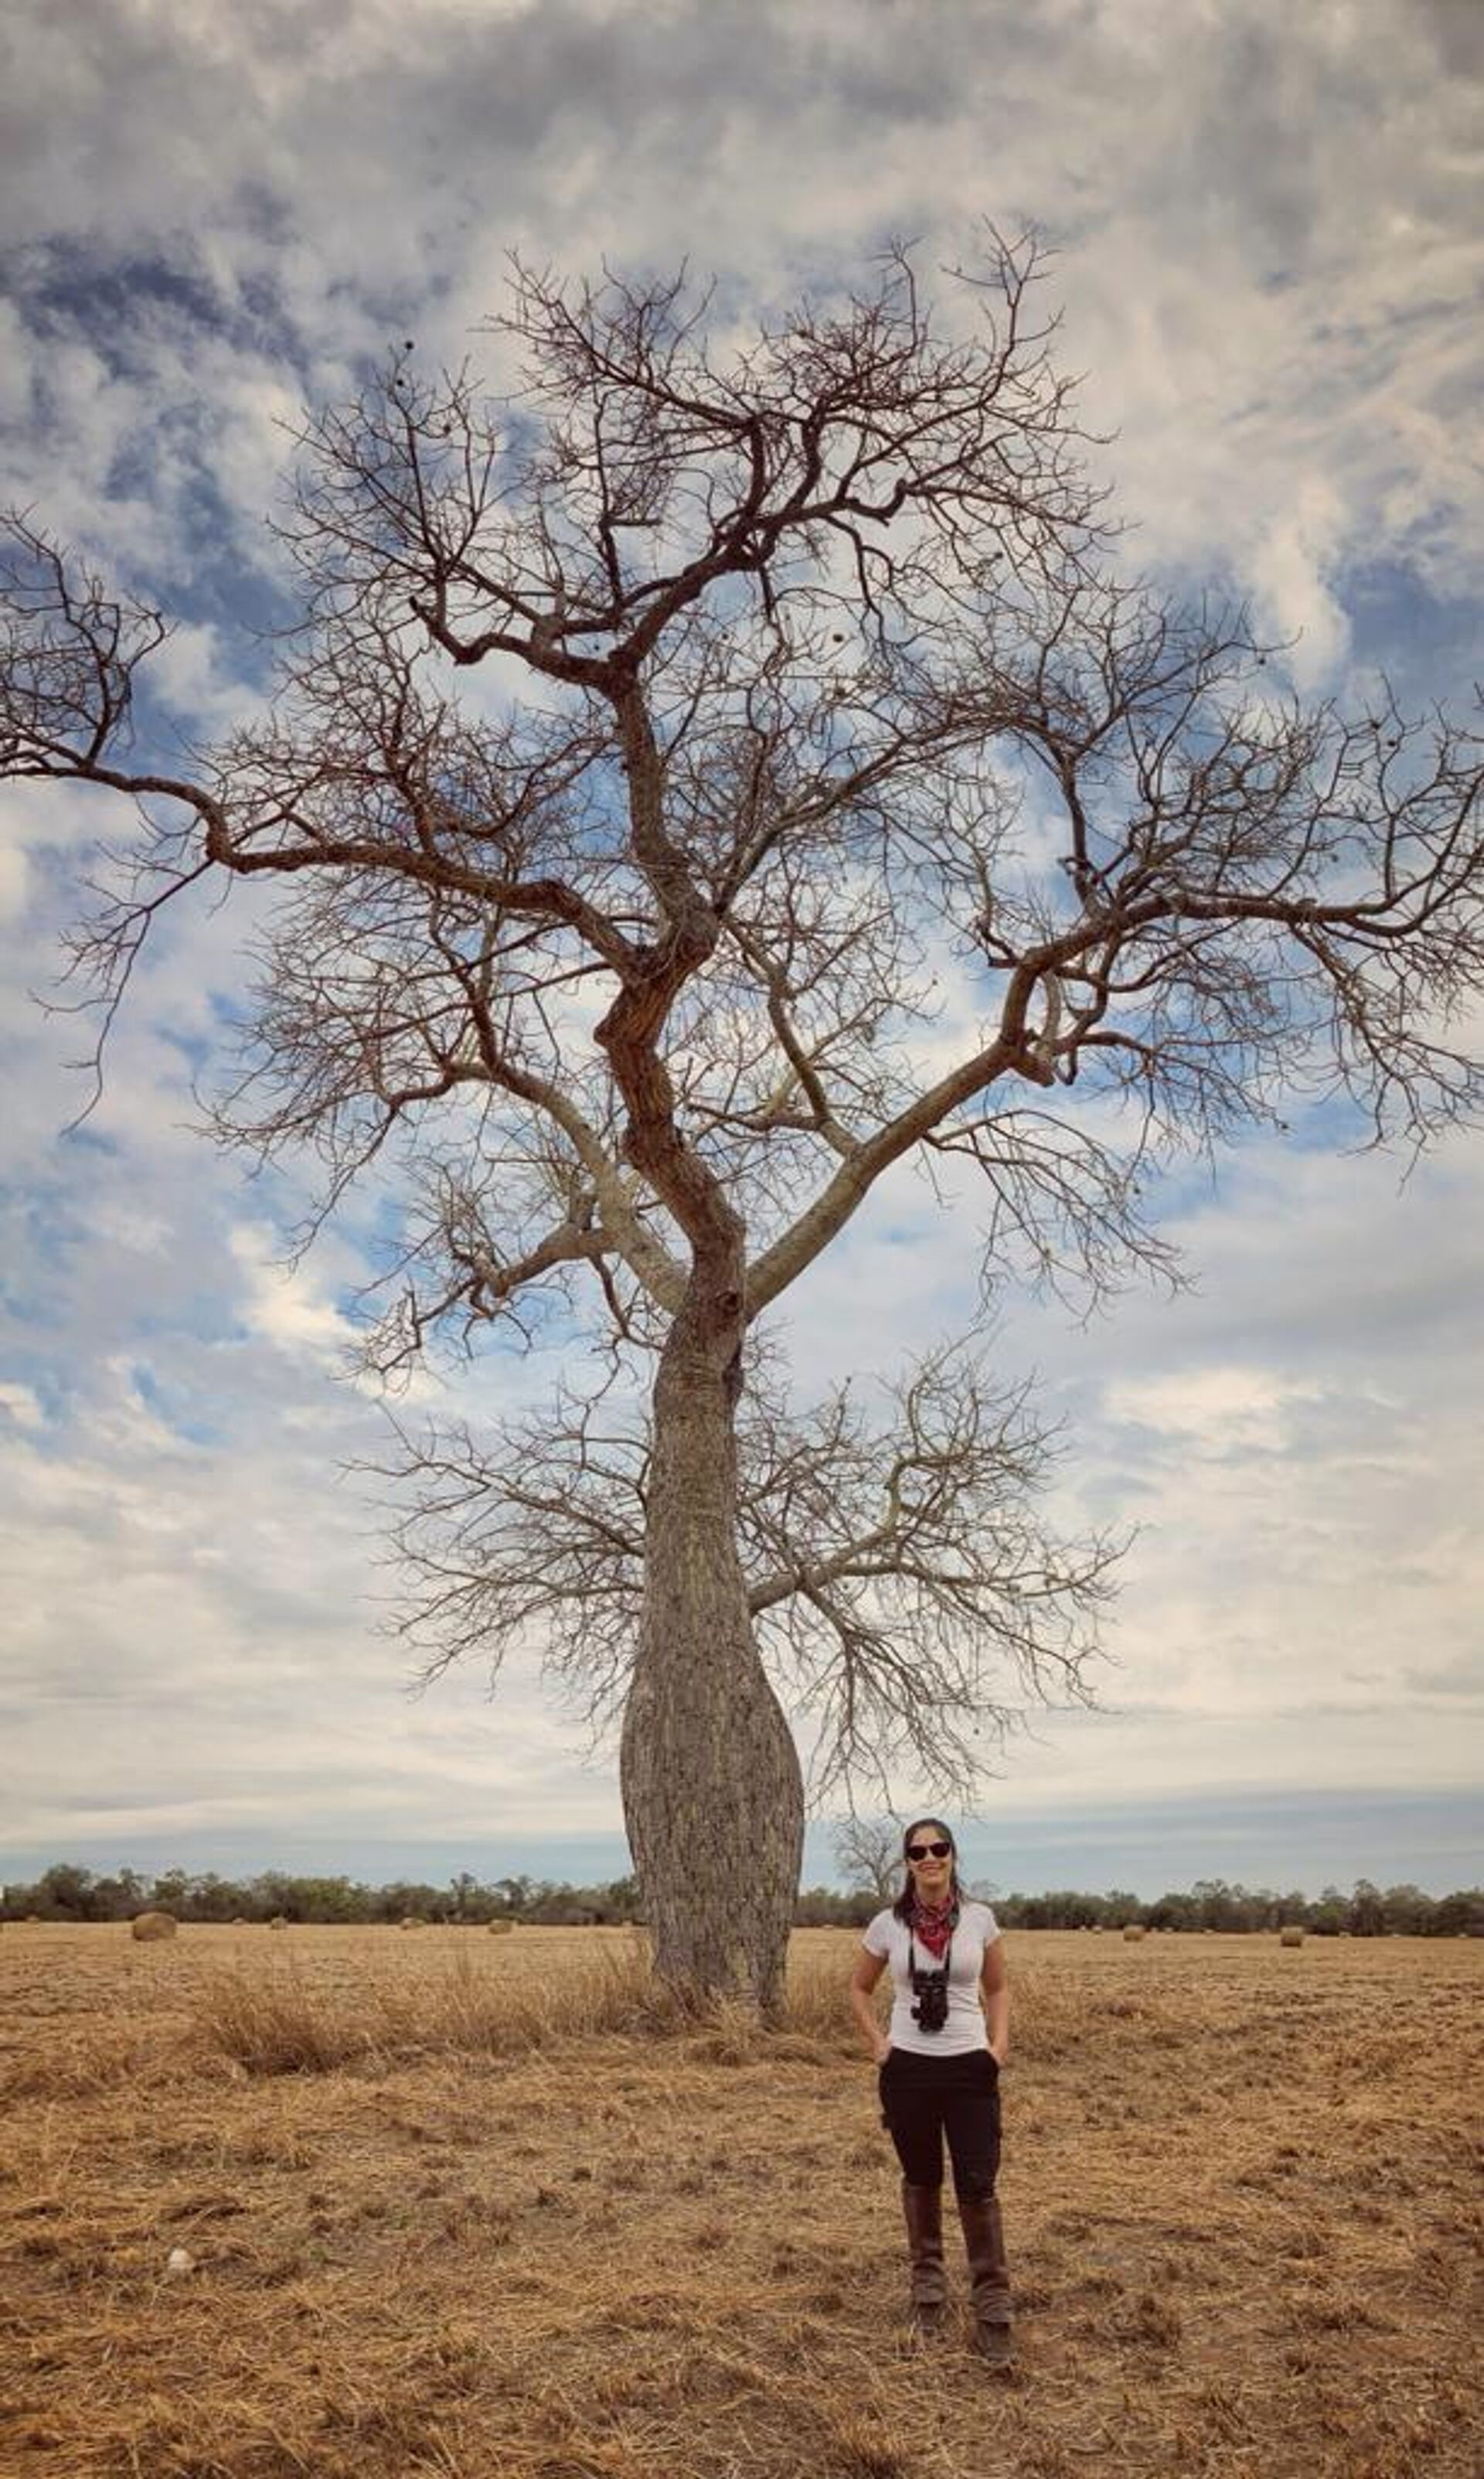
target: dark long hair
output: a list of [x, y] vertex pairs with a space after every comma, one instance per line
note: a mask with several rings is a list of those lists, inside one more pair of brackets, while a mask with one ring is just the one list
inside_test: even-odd
[[892, 1906], [894, 1915], [904, 1921], [908, 1918], [913, 1903], [913, 1879], [905, 1856], [915, 1837], [929, 1828], [935, 1837], [947, 1839], [950, 1847], [951, 1862], [949, 1902], [955, 1905], [961, 1905], [964, 1896], [957, 1866], [957, 1843], [951, 1828], [938, 1818], [925, 1817], [911, 1822], [904, 1830], [902, 1850], [906, 1876], [903, 1889]]

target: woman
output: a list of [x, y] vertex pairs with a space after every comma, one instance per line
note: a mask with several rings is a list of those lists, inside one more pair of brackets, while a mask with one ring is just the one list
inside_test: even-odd
[[[913, 2319], [926, 2332], [941, 2331], [946, 2294], [941, 2212], [944, 2137], [947, 2141], [970, 2273], [977, 2350], [995, 2367], [1012, 2364], [1010, 2294], [1000, 2210], [994, 2191], [1000, 2153], [999, 2072], [1008, 2053], [1010, 2003], [1000, 1932], [989, 1905], [965, 1898], [959, 1881], [954, 1835], [940, 1820], [925, 1817], [907, 1827], [903, 1847], [908, 1878], [898, 1902], [869, 1922], [851, 1985], [852, 2009], [879, 2065], [882, 2109], [902, 2167]], [[870, 1999], [888, 1962], [894, 1985], [889, 2035], [883, 2034]]]

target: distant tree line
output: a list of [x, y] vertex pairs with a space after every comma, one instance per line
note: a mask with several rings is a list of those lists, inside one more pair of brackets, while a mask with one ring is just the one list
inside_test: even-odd
[[[465, 1870], [443, 1886], [399, 1879], [374, 1888], [342, 1876], [302, 1876], [270, 1870], [244, 1880], [174, 1869], [150, 1878], [125, 1867], [104, 1876], [75, 1864], [58, 1863], [30, 1884], [12, 1884], [0, 1892], [0, 1920], [121, 1922], [145, 1909], [165, 1909], [186, 1923], [377, 1924], [413, 1918], [429, 1924], [481, 1926], [497, 1921], [541, 1926], [624, 1925], [642, 1921], [637, 1883], [633, 1875], [591, 1887], [510, 1875], [485, 1883]], [[1069, 1890], [1029, 1895], [978, 1887], [1006, 1929], [1090, 1930], [1139, 1925], [1154, 1930], [1261, 1932], [1297, 1925], [1317, 1935], [1484, 1935], [1484, 1890], [1476, 1887], [1435, 1898], [1411, 1883], [1382, 1889], [1363, 1878], [1347, 1895], [1332, 1885], [1314, 1898], [1208, 1879], [1149, 1902], [1118, 1889], [1096, 1895]], [[803, 1890], [796, 1899], [795, 1925], [803, 1927], [862, 1927], [890, 1892], [874, 1881], [843, 1891], [823, 1885]]]
[[[1484, 1935], [1484, 1890], [1476, 1887], [1435, 1898], [1411, 1883], [1381, 1889], [1367, 1879], [1358, 1880], [1349, 1895], [1331, 1885], [1313, 1900], [1298, 1891], [1281, 1893], [1202, 1878], [1190, 1891], [1166, 1893], [1150, 1902], [1117, 1889], [1100, 1895], [1065, 1889], [1039, 1894], [1001, 1893], [986, 1884], [970, 1889], [991, 1903], [1000, 1925], [1007, 1930], [1119, 1930], [1128, 1925], [1183, 1931], [1261, 1932], [1297, 1925], [1318, 1935]], [[819, 1887], [800, 1894], [795, 1923], [802, 1926], [863, 1925], [887, 1896], [884, 1887], [869, 1886], [844, 1895]]]
[[49, 1867], [34, 1884], [10, 1884], [0, 1899], [0, 1919], [27, 1918], [102, 1922], [128, 1920], [143, 1909], [165, 1909], [184, 1923], [260, 1924], [277, 1918], [296, 1924], [354, 1925], [397, 1922], [410, 1917], [429, 1924], [485, 1926], [496, 1920], [546, 1926], [586, 1926], [628, 1923], [638, 1918], [636, 1884], [631, 1876], [599, 1886], [575, 1886], [518, 1875], [484, 1883], [463, 1871], [443, 1886], [399, 1879], [373, 1888], [344, 1876], [307, 1876], [270, 1870], [244, 1880], [174, 1869], [150, 1878], [125, 1867], [104, 1877], [68, 1862]]
[[1281, 1893], [1204, 1878], [1187, 1892], [1169, 1892], [1149, 1903], [1117, 1889], [1102, 1896], [1064, 1892], [994, 1898], [995, 1913], [1005, 1928], [1115, 1929], [1138, 1924], [1153, 1930], [1261, 1932], [1296, 1925], [1315, 1934], [1365, 1936], [1484, 1934], [1484, 1891], [1476, 1887], [1435, 1898], [1410, 1882], [1384, 1889], [1362, 1878], [1347, 1894], [1331, 1884], [1313, 1900], [1296, 1890]]

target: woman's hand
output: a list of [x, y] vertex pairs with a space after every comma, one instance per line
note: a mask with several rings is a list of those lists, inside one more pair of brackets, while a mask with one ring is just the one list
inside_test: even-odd
[[883, 2034], [879, 2034], [873, 2045], [874, 2062], [878, 2068], [883, 2066], [891, 2054], [891, 2041]]

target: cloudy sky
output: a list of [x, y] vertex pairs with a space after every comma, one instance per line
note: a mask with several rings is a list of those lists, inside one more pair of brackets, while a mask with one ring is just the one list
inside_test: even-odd
[[[1146, 565], [1176, 581], [1239, 584], [1308, 693], [1354, 697], [1385, 666], [1407, 701], [1466, 700], [1479, 647], [1483, 13], [1459, 0], [468, 0], [19, 1], [0, 33], [0, 489], [181, 617], [159, 684], [178, 731], [209, 736], [240, 707], [274, 587], [267, 512], [298, 407], [343, 396], [395, 335], [452, 360], [473, 348], [512, 246], [574, 270], [693, 262], [760, 301], [850, 280], [888, 232], [918, 236], [929, 263], [961, 255], [978, 217], [1039, 225], [1057, 245], [1063, 347]], [[5, 1084], [0, 1399], [0, 1874], [48, 1863], [610, 1874], [625, 1865], [613, 1766], [520, 1670], [491, 1703], [473, 1675], [409, 1700], [401, 1652], [378, 1631], [377, 1513], [345, 1467], [381, 1444], [378, 1409], [341, 1374], [363, 1260], [353, 1219], [285, 1274], [294, 1175], [250, 1183], [192, 1131], [192, 1084], [241, 976], [247, 906], [170, 921], [116, 1031], [104, 1103], [76, 1135], [78, 1025], [38, 1009], [94, 838], [124, 824], [99, 793], [19, 786], [0, 795]], [[1303, 1124], [1166, 1189], [1162, 1219], [1198, 1280], [1178, 1301], [1135, 1292], [1090, 1325], [1011, 1297], [993, 1349], [1008, 1373], [1036, 1369], [1067, 1440], [1058, 1496], [1066, 1519], [1138, 1522], [1096, 1715], [1043, 1715], [1013, 1744], [966, 1842], [976, 1870], [1005, 1886], [1414, 1879], [1439, 1890], [1477, 1879], [1481, 1697], [1478, 1406], [1484, 1383], [1480, 1145], [1460, 1137], [1419, 1165], [1336, 1149], [1328, 1127]], [[882, 1202], [791, 1309], [790, 1344], [804, 1386], [851, 1367], [868, 1332], [883, 1365], [946, 1329], [973, 1276], [961, 1233], [928, 1219], [919, 1191]], [[823, 1826], [806, 1873], [829, 1873]]]

